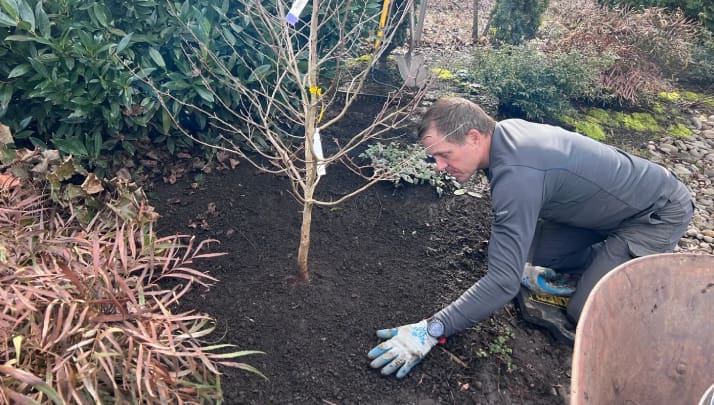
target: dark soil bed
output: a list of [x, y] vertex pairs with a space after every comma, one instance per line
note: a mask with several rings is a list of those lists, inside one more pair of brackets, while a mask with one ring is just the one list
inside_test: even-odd
[[[216, 339], [267, 354], [243, 358], [269, 377], [267, 381], [253, 374], [228, 368], [222, 380], [226, 404], [561, 404], [568, 389], [572, 348], [556, 343], [549, 334], [524, 323], [512, 304], [475, 327], [449, 339], [444, 346], [438, 346], [403, 380], [381, 376], [378, 370], [371, 369], [366, 354], [378, 341], [375, 330], [416, 322], [433, 314], [459, 296], [485, 272], [491, 213], [489, 199], [450, 195], [440, 196], [429, 186], [395, 187], [388, 183], [380, 184], [339, 206], [314, 210], [310, 258], [311, 284], [294, 286], [289, 278], [297, 273], [296, 260], [301, 207], [290, 194], [287, 179], [259, 173], [245, 162], [233, 170], [208, 175], [197, 189], [186, 178], [173, 185], [159, 184], [154, 191], [159, 197], [155, 204], [162, 217], [158, 224], [160, 234], [191, 233], [201, 238], [216, 238], [222, 243], [215, 249], [229, 254], [195, 265], [221, 280], [210, 291], [195, 290], [181, 306], [211, 314], [218, 320]], [[318, 187], [322, 196], [342, 194], [359, 180], [350, 171], [331, 168]], [[361, 122], [349, 115], [341, 124], [343, 130]]]

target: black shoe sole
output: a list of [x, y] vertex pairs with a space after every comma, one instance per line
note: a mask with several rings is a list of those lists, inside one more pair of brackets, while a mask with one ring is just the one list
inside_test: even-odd
[[564, 344], [573, 344], [575, 336], [574, 328], [566, 316], [565, 311], [568, 299], [566, 297], [540, 296], [533, 293], [527, 289], [522, 287], [516, 297], [517, 304], [524, 319], [530, 323], [546, 329], [553, 335], [555, 339]]

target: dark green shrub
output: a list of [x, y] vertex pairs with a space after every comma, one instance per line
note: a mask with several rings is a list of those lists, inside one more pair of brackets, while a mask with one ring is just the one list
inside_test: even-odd
[[177, 98], [196, 102], [205, 96], [200, 78], [195, 76], [188, 62], [181, 52], [182, 29], [167, 12], [163, 1], [124, 2], [83, 0], [70, 2], [44, 2], [31, 0], [3, 2], [0, 11], [0, 26], [7, 28], [0, 35], [0, 75], [5, 79], [0, 86], [0, 118], [14, 130], [18, 141], [24, 140], [42, 148], [52, 144], [63, 153], [74, 155], [90, 168], [102, 174], [113, 164], [109, 156], [133, 155], [137, 141], [163, 143], [172, 149], [184, 139], [170, 136], [171, 122], [162, 114], [154, 97], [137, 84], [137, 79], [115, 56], [120, 40], [127, 37], [127, 30], [133, 30], [133, 35], [121, 45], [123, 62], [141, 67], [168, 86], [174, 86]]
[[570, 112], [573, 108], [571, 102], [578, 101], [602, 102], [609, 100], [610, 96], [597, 83], [599, 73], [611, 62], [604, 58], [592, 58], [576, 52], [546, 54], [528, 46], [506, 46], [498, 49], [482, 49], [475, 55], [476, 64], [469, 69], [474, 81], [483, 86], [499, 100], [499, 111], [501, 115], [514, 116], [523, 116], [529, 119], [542, 120], [552, 120]]
[[489, 26], [489, 33], [492, 39], [497, 43], [501, 43], [517, 45], [534, 38], [539, 27], [542, 16], [548, 5], [548, 0], [498, 0], [493, 8]]
[[695, 45], [692, 54], [692, 61], [687, 68], [681, 73], [680, 80], [687, 81], [693, 84], [700, 85], [705, 87], [710, 86], [714, 83], [714, 34], [707, 32]]

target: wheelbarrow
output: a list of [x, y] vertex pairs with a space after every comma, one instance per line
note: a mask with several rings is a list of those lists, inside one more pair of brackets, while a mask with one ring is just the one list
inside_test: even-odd
[[686, 404], [711, 403], [703, 396], [708, 395], [714, 382], [714, 256], [687, 254], [659, 254], [636, 259], [619, 266], [600, 280], [587, 299], [576, 330], [572, 368], [570, 404]]

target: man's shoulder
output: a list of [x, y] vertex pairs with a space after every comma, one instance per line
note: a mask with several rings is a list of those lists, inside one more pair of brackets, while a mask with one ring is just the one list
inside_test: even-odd
[[561, 132], [567, 132], [564, 128], [551, 125], [533, 122], [517, 118], [509, 118], [497, 122], [496, 128], [495, 132], [499, 132], [514, 136], [515, 135], [531, 135], [540, 133]]

